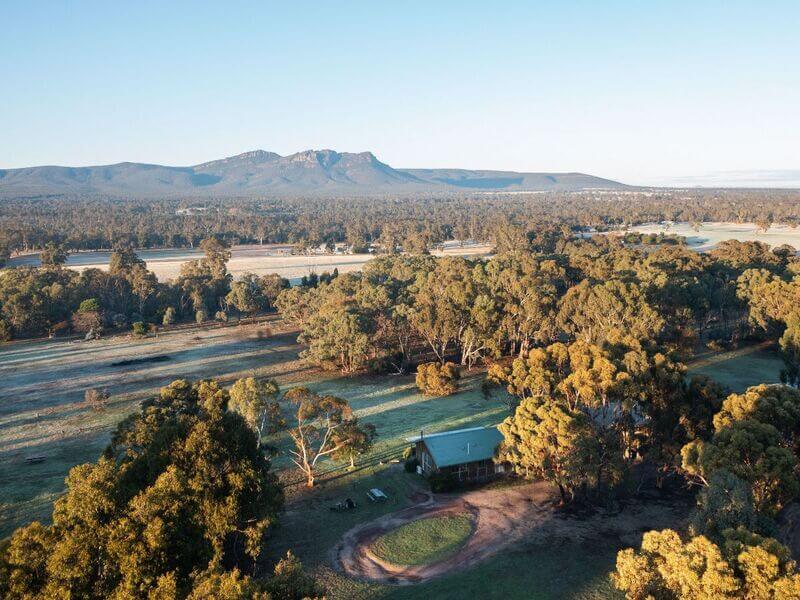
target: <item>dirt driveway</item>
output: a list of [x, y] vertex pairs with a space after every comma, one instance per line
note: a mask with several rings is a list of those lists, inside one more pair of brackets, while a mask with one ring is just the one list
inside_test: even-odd
[[[465, 568], [497, 552], [552, 515], [554, 508], [552, 491], [542, 483], [507, 488], [471, 491], [460, 495], [429, 495], [418, 504], [360, 525], [347, 532], [333, 551], [333, 564], [351, 577], [383, 583], [401, 584], [413, 584], [441, 575], [457, 568]], [[383, 562], [370, 551], [374, 539], [399, 526], [417, 519], [468, 512], [474, 519], [474, 532], [464, 546], [451, 557], [434, 564], [409, 567], [400, 567]]]
[[[471, 491], [458, 495], [428, 495], [415, 505], [357, 526], [347, 532], [331, 552], [331, 561], [335, 568], [356, 579], [386, 584], [405, 585], [419, 583], [472, 565], [517, 543], [534, 544], [590, 543], [613, 547], [639, 546], [643, 532], [653, 529], [682, 528], [692, 504], [688, 497], [662, 497], [655, 495], [630, 500], [622, 507], [610, 512], [597, 509], [580, 514], [565, 512], [557, 508], [558, 494], [542, 481], [518, 486]], [[376, 538], [401, 525], [418, 519], [456, 513], [469, 513], [475, 521], [474, 533], [457, 553], [440, 562], [422, 566], [402, 567], [385, 563], [369, 550]]]

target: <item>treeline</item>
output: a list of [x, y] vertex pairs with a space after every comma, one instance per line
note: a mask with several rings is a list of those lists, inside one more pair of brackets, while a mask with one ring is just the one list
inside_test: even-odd
[[261, 277], [247, 273], [235, 282], [226, 269], [230, 254], [228, 246], [217, 238], [209, 237], [199, 243], [205, 257], [182, 264], [179, 276], [174, 280], [161, 283], [132, 249], [121, 248], [113, 252], [108, 271], [90, 267], [80, 273], [63, 267], [68, 256], [62, 247], [49, 243], [41, 253], [42, 267], [27, 267], [7, 269], [0, 274], [0, 340], [73, 332], [98, 335], [105, 329], [127, 328], [133, 324], [135, 333], [145, 333], [151, 325], [169, 325], [184, 320], [194, 320], [199, 323], [212, 319], [227, 320], [231, 313], [254, 314], [274, 310], [274, 303], [280, 291], [290, 286], [288, 280], [274, 274]]
[[[417, 376], [427, 390], [431, 359], [445, 366], [452, 360], [467, 368], [483, 363], [489, 366], [484, 392], [491, 395], [493, 386], [504, 386], [517, 401], [511, 404], [512, 414], [502, 428], [507, 440], [504, 457], [522, 473], [543, 476], [556, 482], [565, 502], [604, 493], [627, 481], [634, 465], [644, 460], [655, 467], [660, 480], [680, 465], [682, 448], [694, 440], [712, 438], [712, 420], [727, 394], [717, 383], [701, 379], [687, 380], [679, 357], [690, 355], [701, 342], [718, 347], [749, 337], [779, 341], [785, 364], [781, 379], [796, 387], [800, 381], [800, 261], [792, 247], [770, 249], [764, 243], [727, 241], [709, 254], [699, 254], [677, 244], [648, 249], [627, 246], [616, 238], [597, 237], [589, 239], [560, 238], [547, 252], [533, 247], [484, 259], [389, 256], [370, 261], [361, 274], [347, 274], [313, 288], [299, 287], [283, 290], [275, 303], [284, 317], [300, 325], [305, 358], [321, 367], [349, 373], [363, 370], [403, 372], [422, 364]], [[549, 451], [561, 444], [579, 444], [580, 460], [576, 464], [554, 467]], [[570, 432], [568, 439], [557, 440], [563, 427]], [[534, 453], [527, 444], [542, 444]]]
[[772, 222], [799, 223], [800, 195], [797, 191], [755, 190], [658, 190], [527, 194], [497, 194], [473, 196], [423, 196], [395, 198], [269, 199], [160, 199], [154, 200], [58, 196], [4, 199], [0, 204], [0, 259], [10, 253], [40, 249], [50, 242], [75, 250], [108, 249], [125, 246], [143, 248], [194, 247], [211, 234], [232, 243], [286, 243], [315, 246], [325, 243], [348, 242], [358, 251], [373, 242], [389, 247], [398, 244], [411, 251], [418, 251], [449, 239], [495, 240], [500, 226], [508, 221], [526, 230], [567, 227], [601, 229], [662, 220], [695, 222], [712, 221], [756, 222], [767, 226]]
[[699, 254], [677, 244], [648, 249], [627, 246], [617, 239], [602, 236], [586, 239], [531, 234], [516, 244], [505, 244], [510, 249], [488, 260], [451, 257], [438, 259], [428, 256], [385, 256], [369, 262], [360, 274], [347, 274], [316, 287], [300, 287], [284, 290], [275, 303], [284, 316], [302, 327], [301, 341], [309, 345], [304, 356], [321, 366], [349, 372], [364, 370], [401, 372], [432, 357], [442, 363], [451, 359], [467, 367], [506, 356], [523, 355], [531, 349], [570, 339], [599, 345], [626, 335], [645, 347], [691, 348], [698, 341], [732, 342], [746, 335], [765, 335], [791, 321], [788, 307], [776, 312], [772, 309], [799, 267], [793, 248], [772, 249], [761, 243], [724, 242], [710, 254]]

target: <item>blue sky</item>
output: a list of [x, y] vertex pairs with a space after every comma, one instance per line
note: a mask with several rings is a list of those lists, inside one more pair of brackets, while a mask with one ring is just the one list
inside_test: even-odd
[[84, 2], [0, 1], [0, 168], [50, 164], [80, 165], [143, 161], [175, 165], [191, 164], [259, 148], [286, 154], [309, 148], [332, 148], [344, 151], [370, 150], [392, 166], [488, 168], [536, 171], [581, 171], [635, 183], [661, 183], [673, 178], [725, 171], [800, 169], [800, 2], [346, 2]]

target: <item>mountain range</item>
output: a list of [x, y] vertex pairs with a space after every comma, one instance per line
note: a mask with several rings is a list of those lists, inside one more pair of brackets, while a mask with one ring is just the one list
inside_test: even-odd
[[101, 194], [130, 197], [181, 196], [240, 196], [314, 194], [326, 195], [411, 193], [418, 192], [512, 191], [575, 191], [589, 189], [616, 189], [628, 187], [618, 182], [580, 173], [529, 173], [505, 171], [451, 169], [398, 169], [381, 162], [370, 152], [352, 153], [329, 150], [309, 150], [285, 156], [262, 150], [256, 150], [227, 158], [185, 167], [126, 162], [112, 165], [79, 167], [45, 166], [0, 170], [0, 194], [6, 197], [51, 194]]

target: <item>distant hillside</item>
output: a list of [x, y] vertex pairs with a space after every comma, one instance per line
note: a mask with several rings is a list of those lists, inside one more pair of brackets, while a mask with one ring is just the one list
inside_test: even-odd
[[128, 162], [112, 165], [84, 167], [43, 166], [17, 169], [0, 170], [0, 195], [7, 196], [70, 193], [98, 193], [112, 195], [147, 197], [156, 196], [240, 196], [270, 194], [374, 194], [398, 192], [421, 192], [479, 190], [527, 191], [603, 189], [627, 187], [620, 183], [580, 173], [521, 173], [506, 171], [447, 169], [395, 169], [380, 161], [371, 152], [353, 153], [339, 153], [332, 150], [310, 150], [286, 156], [261, 150], [256, 150], [235, 156], [188, 167], [176, 167]]

